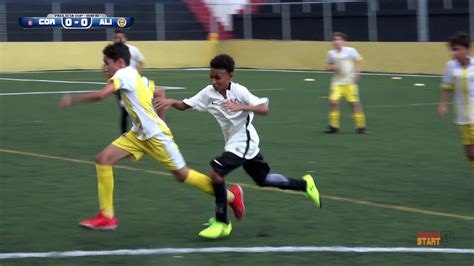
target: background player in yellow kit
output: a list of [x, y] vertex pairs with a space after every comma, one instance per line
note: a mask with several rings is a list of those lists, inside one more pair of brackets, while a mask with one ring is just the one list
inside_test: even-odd
[[468, 34], [461, 32], [456, 32], [450, 39], [448, 44], [452, 54], [452, 59], [447, 62], [444, 75], [442, 79], [442, 86], [443, 90], [438, 110], [439, 115], [443, 117], [447, 114], [448, 108], [448, 102], [454, 93], [456, 116], [455, 123], [459, 126], [466, 155], [474, 170], [474, 58], [470, 57], [470, 48], [471, 44]]
[[353, 48], [344, 46], [347, 37], [344, 33], [336, 32], [332, 36], [332, 42], [334, 49], [328, 52], [327, 69], [334, 72], [332, 79], [329, 98], [330, 102], [329, 121], [329, 129], [324, 132], [330, 134], [339, 132], [340, 122], [340, 116], [339, 101], [341, 97], [345, 97], [351, 106], [357, 133], [362, 134], [366, 133], [366, 124], [365, 117], [360, 102], [357, 81], [359, 80], [360, 76], [362, 58], [358, 52]]

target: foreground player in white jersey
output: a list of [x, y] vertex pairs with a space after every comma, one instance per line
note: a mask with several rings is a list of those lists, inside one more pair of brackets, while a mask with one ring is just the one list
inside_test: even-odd
[[[140, 73], [144, 65], [145, 58], [138, 48], [128, 43], [128, 39], [125, 31], [119, 29], [115, 29], [114, 34], [113, 43], [122, 43], [126, 45], [129, 49], [131, 57], [130, 58], [130, 67], [134, 68]], [[124, 133], [128, 131], [128, 114], [124, 107], [124, 103], [120, 98], [120, 94], [116, 94], [119, 99], [119, 103], [121, 108], [121, 118], [120, 120], [121, 132]], [[159, 100], [165, 98], [165, 91], [162, 89], [157, 90], [156, 99]], [[158, 109], [157, 112], [160, 118], [163, 120], [165, 119], [166, 111], [165, 109]]]
[[452, 59], [447, 62], [444, 75], [442, 79], [442, 86], [443, 90], [438, 110], [439, 115], [443, 117], [447, 114], [448, 108], [448, 103], [453, 94], [455, 99], [456, 118], [455, 123], [459, 126], [466, 155], [474, 171], [474, 58], [470, 56], [470, 47], [471, 45], [469, 37], [466, 33], [458, 32], [451, 37], [448, 44], [452, 54]]
[[210, 76], [211, 84], [203, 89], [193, 97], [180, 101], [168, 99], [159, 102], [158, 107], [172, 106], [179, 110], [185, 110], [191, 108], [198, 111], [210, 112], [218, 122], [224, 135], [225, 141], [224, 153], [214, 159], [210, 163], [212, 169], [210, 175], [212, 179], [216, 198], [216, 218], [211, 218], [209, 227], [198, 234], [202, 237], [213, 239], [228, 236], [232, 227], [227, 218], [226, 207], [226, 194], [224, 177], [238, 167], [242, 166], [249, 176], [260, 186], [266, 186], [299, 191], [306, 193], [317, 206], [321, 207], [319, 192], [311, 175], [305, 175], [302, 180], [292, 179], [280, 174], [270, 172], [270, 168], [260, 152], [259, 145], [259, 137], [252, 123], [254, 113], [264, 115], [268, 114], [268, 98], [260, 98], [250, 93], [247, 88], [232, 81], [235, 64], [233, 59], [228, 55], [222, 54], [213, 58], [210, 64]]
[[[98, 154], [96, 158], [96, 169], [97, 173], [100, 211], [96, 217], [80, 222], [81, 226], [92, 229], [115, 229], [118, 225], [113, 206], [113, 195], [114, 183], [112, 166], [128, 156], [138, 160], [147, 154], [164, 166], [181, 182], [199, 189], [209, 194], [214, 195], [212, 183], [210, 178], [192, 169], [188, 168], [170, 130], [164, 122], [154, 113], [152, 100], [154, 95], [156, 96], [156, 90], [152, 81], [140, 76], [137, 70], [129, 66], [130, 60], [130, 52], [126, 45], [119, 43], [106, 46], [103, 51], [104, 57], [104, 71], [110, 79], [102, 90], [74, 96], [66, 95], [59, 102], [59, 106], [63, 108], [77, 103], [101, 101], [115, 92], [120, 92], [126, 109], [132, 119], [133, 128], [115, 140]], [[243, 214], [240, 210], [244, 208], [241, 195], [242, 191], [239, 185], [233, 185], [228, 194], [229, 203], [234, 211], [236, 218], [241, 219]]]
[[360, 76], [362, 58], [358, 52], [353, 48], [344, 46], [347, 37], [344, 33], [338, 32], [334, 32], [332, 38], [332, 42], [334, 49], [328, 52], [327, 69], [334, 72], [332, 79], [329, 98], [330, 102], [329, 123], [329, 129], [324, 132], [330, 134], [339, 132], [340, 122], [340, 118], [339, 101], [341, 97], [345, 97], [347, 102], [352, 106], [353, 117], [356, 127], [356, 132], [360, 134], [366, 133], [366, 124], [365, 117], [360, 102], [357, 81], [359, 80]]

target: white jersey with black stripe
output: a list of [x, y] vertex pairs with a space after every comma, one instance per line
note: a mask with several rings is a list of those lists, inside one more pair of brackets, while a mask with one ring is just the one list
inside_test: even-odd
[[244, 159], [253, 159], [259, 152], [259, 137], [252, 123], [254, 113], [249, 111], [243, 111], [233, 112], [224, 108], [223, 104], [227, 101], [231, 101], [237, 104], [255, 106], [263, 104], [268, 104], [268, 98], [260, 98], [254, 95], [245, 87], [236, 83], [231, 82], [224, 98], [212, 85], [208, 85], [193, 97], [183, 100], [184, 103], [198, 111], [208, 112], [212, 114], [218, 122], [220, 126], [225, 139], [225, 151], [230, 152]]

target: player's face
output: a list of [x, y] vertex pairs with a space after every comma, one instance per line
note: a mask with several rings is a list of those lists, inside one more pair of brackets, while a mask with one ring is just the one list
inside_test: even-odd
[[126, 36], [124, 35], [126, 34], [120, 33], [115, 33], [113, 41], [115, 43], [125, 43], [127, 40]]
[[233, 74], [228, 72], [224, 69], [217, 69], [211, 68], [210, 74], [210, 78], [211, 84], [216, 90], [221, 92], [225, 91], [228, 87], [231, 80], [232, 80]]
[[334, 49], [335, 48], [341, 48], [344, 44], [345, 42], [343, 38], [336, 36], [337, 37], [333, 37], [333, 41], [332, 41]]
[[110, 78], [120, 69], [124, 67], [123, 65], [124, 63], [123, 59], [118, 59], [120, 60], [115, 61], [112, 59], [105, 56], [104, 57], [103, 61], [104, 63], [104, 67], [103, 65], [104, 71], [104, 72], [108, 78]]
[[452, 50], [451, 48], [452, 56], [453, 58], [457, 60], [462, 60], [466, 59], [469, 55], [470, 53], [470, 49], [461, 45], [453, 45]]

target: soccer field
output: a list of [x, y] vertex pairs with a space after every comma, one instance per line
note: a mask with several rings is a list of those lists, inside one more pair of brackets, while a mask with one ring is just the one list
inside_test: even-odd
[[[474, 181], [463, 152], [459, 134], [452, 122], [452, 110], [446, 120], [436, 116], [440, 77], [363, 74], [360, 84], [361, 99], [367, 118], [369, 135], [356, 135], [349, 108], [342, 104], [341, 134], [327, 135], [322, 133], [327, 126], [328, 88], [330, 77], [329, 73], [243, 70], [236, 70], [235, 81], [248, 87], [255, 95], [270, 97], [270, 113], [267, 117], [255, 116], [254, 124], [260, 135], [262, 152], [273, 170], [297, 179], [309, 172], [315, 176], [323, 198], [323, 209], [317, 209], [311, 201], [300, 194], [259, 188], [241, 169], [227, 176], [228, 183], [239, 183], [244, 187], [247, 213], [243, 221], [233, 221], [233, 232], [229, 239], [214, 241], [202, 240], [197, 235], [205, 221], [213, 215], [214, 200], [206, 194], [176, 182], [162, 167], [147, 157], [138, 162], [124, 161], [115, 168], [115, 204], [120, 226], [113, 232], [88, 231], [78, 228], [78, 222], [95, 215], [98, 207], [96, 178], [94, 164], [95, 155], [119, 135], [119, 110], [114, 96], [100, 103], [78, 105], [61, 111], [56, 107], [61, 92], [100, 89], [101, 85], [86, 82], [104, 82], [105, 78], [100, 71], [80, 71], [25, 73], [0, 73], [0, 265], [270, 265], [420, 265], [472, 265], [474, 261]], [[190, 111], [182, 112], [169, 109], [166, 120], [189, 166], [206, 173], [209, 169], [209, 161], [223, 151], [223, 136], [215, 120], [209, 114]], [[208, 84], [208, 70], [147, 70], [144, 74], [161, 85], [186, 89], [167, 90], [167, 97], [178, 99], [189, 97]], [[438, 252], [426, 253], [417, 245], [417, 232], [449, 232], [449, 240], [433, 248], [447, 248]], [[123, 249], [133, 250], [128, 253], [111, 253], [107, 256], [57, 257], [33, 258], [25, 253], [59, 251], [114, 251]], [[267, 246], [287, 248], [279, 252], [269, 252], [262, 248]], [[250, 248], [233, 254], [232, 247], [253, 248], [260, 253], [252, 253]], [[6, 258], [4, 253], [17, 253], [25, 258]], [[384, 253], [369, 249], [355, 250], [361, 248], [387, 248]], [[138, 249], [155, 250], [154, 254], [139, 253]], [[448, 251], [447, 247], [464, 253], [458, 255]], [[299, 247], [312, 247], [313, 251], [304, 251]], [[396, 247], [408, 248], [397, 252]], [[426, 86], [413, 86], [419, 82]], [[309, 83], [306, 78], [316, 79]]]

